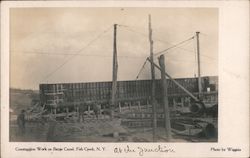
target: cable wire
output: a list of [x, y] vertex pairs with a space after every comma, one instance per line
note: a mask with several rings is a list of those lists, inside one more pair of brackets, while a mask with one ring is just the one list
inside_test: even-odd
[[104, 34], [109, 31], [112, 27], [113, 25], [109, 27], [98, 35], [97, 37], [92, 40], [84, 47], [76, 52], [77, 53], [71, 56], [61, 64], [55, 69], [45, 76], [41, 81], [41, 82], [48, 78], [56, 72], [61, 68], [72, 59], [82, 51], [84, 50], [92, 44], [97, 40]]
[[139, 76], [144, 68], [148, 60], [146, 59], [139, 72], [137, 76], [136, 75], [136, 80], [138, 80]]
[[166, 54], [163, 52], [165, 52], [178, 46], [191, 40], [195, 38], [194, 37], [193, 35], [192, 37], [178, 43], [172, 46], [161, 51], [154, 54], [154, 56], [155, 56], [162, 54]]
[[[86, 57], [106, 57], [110, 58], [114, 56], [110, 55], [98, 54], [83, 54], [67, 53], [54, 53], [48, 52], [38, 51], [40, 52], [32, 51], [24, 51], [27, 53], [14, 53], [16, 54], [20, 54], [31, 55], [29, 54], [34, 55], [46, 55], [51, 56], [55, 55], [64, 56], [72, 56], [74, 55]], [[129, 56], [123, 55], [119, 55], [116, 57], [123, 58], [139, 58], [141, 59], [147, 57], [145, 56]], [[17, 51], [11, 51], [14, 52], [19, 52]]]
[[[132, 29], [128, 27], [130, 26], [122, 25], [118, 25], [124, 28], [125, 30], [135, 33], [139, 34], [143, 36], [148, 37], [148, 35], [144, 33], [137, 31], [136, 31]], [[176, 45], [171, 43], [158, 38], [154, 38], [154, 41], [158, 41], [162, 43], [167, 44], [174, 46], [174, 45]], [[176, 47], [177, 49], [181, 49], [185, 51], [192, 52], [194, 51], [180, 47]]]

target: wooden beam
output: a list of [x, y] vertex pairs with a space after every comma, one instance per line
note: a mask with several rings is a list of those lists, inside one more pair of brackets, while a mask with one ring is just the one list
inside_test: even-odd
[[121, 114], [122, 111], [121, 102], [118, 103], [119, 107], [119, 111]]
[[117, 83], [117, 74], [118, 68], [117, 53], [116, 37], [117, 35], [117, 24], [114, 24], [114, 35], [113, 50], [113, 64], [112, 79], [112, 96], [111, 101], [110, 112], [111, 110], [110, 115], [112, 120], [113, 118], [113, 109], [116, 105], [116, 99]]
[[201, 77], [201, 72], [200, 68], [201, 70], [200, 66], [201, 68], [200, 63], [200, 53], [199, 38], [199, 33], [201, 32], [196, 32], [197, 47], [197, 54], [198, 68], [198, 85], [199, 95], [198, 95], [200, 99], [202, 90]]
[[[151, 96], [152, 101], [153, 113], [153, 141], [156, 141], [156, 132], [157, 124], [156, 107], [155, 90], [155, 69], [153, 63], [151, 63], [151, 73], [152, 81], [151, 79], [152, 83], [151, 82], [152, 86], [152, 92]], [[153, 45], [152, 34], [151, 19], [151, 15], [149, 15], [149, 35], [150, 51], [150, 60], [152, 61], [154, 60], [153, 51]]]
[[[196, 97], [184, 87], [176, 81], [166, 72], [165, 71], [165, 75], [179, 87], [191, 97], [196, 101], [201, 101]], [[146, 59], [158, 69], [161, 71], [161, 69], [158, 65], [153, 62], [154, 61], [148, 58]]]
[[161, 68], [161, 79], [163, 91], [163, 96], [164, 112], [165, 125], [166, 139], [168, 141], [170, 141], [171, 137], [171, 130], [170, 117], [169, 106], [168, 97], [167, 84], [165, 74], [165, 62], [164, 55], [161, 55], [159, 59], [159, 64]]

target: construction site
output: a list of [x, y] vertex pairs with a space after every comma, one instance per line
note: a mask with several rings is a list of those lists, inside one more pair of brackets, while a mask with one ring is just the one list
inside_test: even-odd
[[[24, 110], [25, 120], [25, 131], [21, 135], [17, 121], [17, 116], [14, 117], [10, 112], [10, 141], [17, 142], [218, 142], [218, 76], [201, 76], [200, 46], [199, 39], [200, 32], [194, 32], [193, 36], [170, 47], [158, 52], [154, 52], [154, 41], [151, 23], [151, 17], [149, 14], [148, 19], [148, 40], [149, 52], [135, 80], [118, 80], [119, 64], [118, 58], [119, 52], [117, 49], [117, 35], [119, 27], [124, 27], [116, 23], [112, 27], [113, 34], [112, 75], [112, 81], [87, 82], [71, 83], [39, 83], [39, 92], [32, 99], [32, 105], [27, 106]], [[188, 41], [194, 41], [196, 44], [197, 68], [197, 76], [184, 78], [174, 78], [165, 67], [165, 53], [183, 44]], [[150, 64], [150, 71], [151, 79], [144, 80], [138, 79], [146, 64]], [[156, 70], [160, 72], [160, 79], [156, 79], [155, 74]]]

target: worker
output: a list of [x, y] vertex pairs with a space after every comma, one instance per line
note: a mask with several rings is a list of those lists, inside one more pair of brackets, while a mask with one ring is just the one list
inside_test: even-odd
[[79, 108], [79, 122], [84, 122], [84, 115], [85, 111], [89, 110], [88, 109], [88, 108], [87, 104], [81, 104], [81, 106]]
[[101, 107], [98, 103], [94, 103], [93, 108], [93, 110], [97, 119], [98, 119], [98, 116], [100, 112]]
[[17, 118], [17, 122], [19, 129], [19, 133], [20, 135], [24, 135], [25, 133], [25, 110], [21, 110], [21, 112], [18, 116]]

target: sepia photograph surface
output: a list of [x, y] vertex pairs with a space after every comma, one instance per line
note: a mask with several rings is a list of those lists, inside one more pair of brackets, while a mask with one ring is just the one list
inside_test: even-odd
[[12, 8], [10, 12], [10, 133], [10, 141], [21, 142], [116, 142], [217, 142], [218, 128], [218, 33], [218, 9], [210, 8], [61, 8]]

